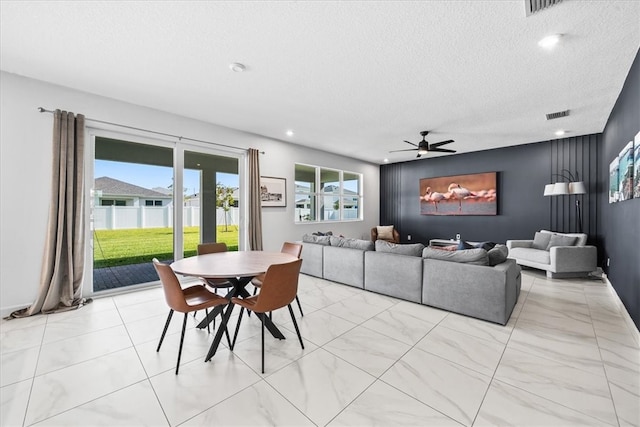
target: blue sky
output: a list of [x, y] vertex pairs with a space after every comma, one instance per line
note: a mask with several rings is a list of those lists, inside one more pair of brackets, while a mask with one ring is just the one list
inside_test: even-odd
[[[94, 177], [96, 178], [105, 176], [116, 179], [149, 189], [156, 187], [168, 188], [173, 183], [173, 168], [157, 166], [101, 160], [95, 160], [94, 167]], [[186, 170], [184, 176], [184, 187], [187, 188], [187, 194], [191, 194], [199, 192], [200, 180], [199, 175], [199, 171], [191, 170]], [[235, 188], [239, 186], [239, 180], [238, 175], [217, 173], [217, 181], [224, 185]]]

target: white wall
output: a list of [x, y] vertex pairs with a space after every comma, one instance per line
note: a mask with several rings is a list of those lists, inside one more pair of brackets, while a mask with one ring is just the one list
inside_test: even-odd
[[[266, 250], [278, 250], [284, 240], [299, 240], [304, 233], [329, 230], [350, 237], [366, 237], [379, 218], [379, 166], [372, 164], [294, 145], [167, 113], [46, 83], [0, 71], [0, 315], [5, 316], [13, 310], [30, 305], [37, 294], [40, 278], [41, 261], [45, 244], [45, 235], [51, 190], [51, 158], [52, 114], [38, 112], [37, 107], [65, 110], [83, 114], [87, 117], [244, 148], [257, 148], [266, 153], [261, 156], [261, 175], [287, 178], [287, 208], [263, 208], [263, 237]], [[314, 224], [294, 225], [294, 166], [296, 162], [336, 168], [364, 174], [364, 221], [332, 224]], [[26, 201], [32, 204], [24, 209]]]

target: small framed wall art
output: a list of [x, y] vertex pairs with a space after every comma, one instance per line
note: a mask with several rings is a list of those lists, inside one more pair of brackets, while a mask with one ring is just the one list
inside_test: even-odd
[[261, 207], [286, 207], [286, 179], [284, 178], [271, 177], [261, 176], [260, 181], [260, 189]]

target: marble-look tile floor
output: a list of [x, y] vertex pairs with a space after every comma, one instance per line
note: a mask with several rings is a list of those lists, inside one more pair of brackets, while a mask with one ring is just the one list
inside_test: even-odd
[[[235, 352], [230, 352], [224, 339], [218, 352], [208, 364], [203, 361], [213, 336], [195, 328], [198, 320], [190, 315], [179, 376], [174, 374], [182, 315], [175, 316], [160, 353], [155, 350], [168, 310], [160, 287], [97, 299], [91, 304], [71, 312], [1, 322], [0, 426], [139, 426], [213, 425], [218, 426], [398, 426], [403, 425], [426, 426], [640, 426], [640, 349], [637, 330], [627, 322], [623, 308], [607, 283], [596, 280], [547, 280], [543, 273], [525, 269], [519, 301], [506, 327], [303, 275], [298, 290], [305, 316], [294, 308], [306, 346], [301, 350], [287, 309], [278, 311], [273, 318], [288, 339], [280, 341], [266, 335], [266, 374], [260, 374], [260, 323], [254, 316], [243, 319]], [[238, 309], [230, 322], [235, 329]]]

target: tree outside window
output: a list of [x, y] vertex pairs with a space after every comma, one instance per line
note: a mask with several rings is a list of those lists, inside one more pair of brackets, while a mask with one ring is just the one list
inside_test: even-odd
[[230, 209], [234, 206], [234, 200], [233, 196], [234, 190], [232, 187], [225, 186], [220, 183], [216, 183], [216, 206], [223, 209], [224, 213], [224, 218], [225, 232], [229, 231], [228, 230], [228, 213]]

